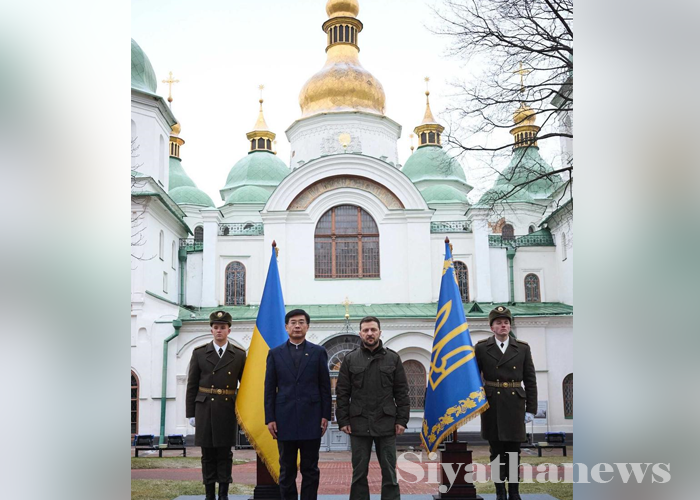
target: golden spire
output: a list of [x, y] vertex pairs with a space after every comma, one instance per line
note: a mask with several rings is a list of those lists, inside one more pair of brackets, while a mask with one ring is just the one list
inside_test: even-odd
[[326, 113], [350, 111], [358, 111], [380, 115], [384, 115], [385, 107], [385, 95], [381, 83], [369, 72], [363, 68], [359, 60], [359, 48], [358, 37], [363, 28], [362, 22], [357, 19], [359, 5], [357, 0], [327, 0], [326, 9], [329, 19], [321, 26], [327, 38], [326, 50], [327, 58], [324, 67], [306, 82], [299, 95], [299, 102], [303, 117]]
[[168, 103], [172, 103], [173, 100], [172, 95], [172, 85], [175, 83], [179, 83], [180, 81], [176, 79], [173, 79], [173, 74], [170, 70], [168, 79], [162, 80], [162, 83], [167, 83], [168, 85], [169, 90]]
[[252, 131], [247, 133], [246, 136], [251, 145], [250, 152], [257, 151], [264, 151], [273, 152], [272, 143], [277, 135], [270, 131], [263, 116], [263, 95], [264, 85], [260, 84], [258, 88], [260, 92], [259, 104], [260, 104], [258, 117]]
[[426, 89], [425, 93], [426, 97], [426, 109], [423, 120], [420, 125], [415, 128], [414, 131], [418, 138], [418, 148], [425, 146], [436, 146], [441, 147], [441, 134], [444, 130], [444, 127], [435, 120], [430, 107], [429, 98], [430, 93], [428, 85], [429, 85], [430, 78], [426, 76], [424, 79], [426, 83]]
[[520, 85], [521, 101], [519, 106], [513, 114], [514, 127], [510, 131], [514, 139], [513, 149], [522, 147], [537, 146], [536, 136], [541, 128], [535, 124], [536, 120], [536, 113], [529, 105], [524, 102], [525, 93], [524, 78], [532, 71], [524, 68], [522, 62], [519, 62], [519, 68], [511, 73], [520, 75]]

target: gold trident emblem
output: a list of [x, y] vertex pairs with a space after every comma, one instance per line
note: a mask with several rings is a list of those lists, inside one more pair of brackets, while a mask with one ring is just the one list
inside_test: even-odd
[[[447, 334], [433, 347], [431, 361], [431, 367], [428, 382], [434, 391], [444, 379], [450, 374], [472, 359], [475, 355], [473, 347], [466, 345], [460, 346], [444, 354], [442, 353], [448, 343], [456, 337], [468, 329], [468, 324], [464, 322]], [[435, 332], [435, 337], [438, 337], [440, 331], [449, 317], [452, 306], [452, 301], [448, 301], [437, 313], [437, 326]]]

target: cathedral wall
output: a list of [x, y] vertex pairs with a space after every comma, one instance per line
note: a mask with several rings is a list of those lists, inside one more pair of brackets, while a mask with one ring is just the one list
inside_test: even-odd
[[[172, 215], [163, 208], [160, 203], [152, 199], [149, 203], [143, 221], [145, 229], [144, 234], [146, 238], [145, 245], [139, 248], [143, 251], [144, 259], [136, 264], [145, 266], [144, 292], [149, 291], [178, 303], [179, 283], [179, 263], [177, 253], [179, 249], [179, 239], [185, 235], [184, 229], [172, 220]], [[161, 231], [163, 235], [162, 253], [161, 250]]]
[[489, 248], [491, 284], [492, 296], [494, 302], [506, 302], [510, 300], [510, 294], [509, 275], [508, 262], [505, 248]]
[[[346, 153], [359, 153], [376, 158], [386, 157], [385, 161], [390, 162], [396, 165], [398, 161], [397, 141], [401, 134], [401, 126], [389, 118], [358, 112], [345, 112], [324, 114], [296, 121], [286, 132], [290, 145], [290, 164], [292, 169], [299, 168], [301, 162], [306, 162], [324, 156]], [[340, 134], [350, 134], [350, 143], [344, 148], [339, 139]]]
[[525, 302], [525, 290], [524, 281], [527, 274], [534, 274], [538, 276], [540, 283], [540, 302], [556, 302], [560, 301], [559, 292], [559, 280], [557, 274], [557, 266], [555, 261], [556, 255], [556, 247], [521, 247], [516, 251], [514, 262], [514, 266], [515, 302]]
[[271, 247], [264, 248], [263, 236], [249, 236], [247, 237], [219, 237], [217, 244], [218, 273], [216, 283], [218, 304], [227, 305], [226, 294], [226, 269], [229, 264], [235, 261], [241, 262], [245, 267], [246, 275], [245, 298], [245, 304], [260, 304], [270, 258]]
[[136, 133], [134, 146], [139, 148], [132, 153], [132, 168], [143, 174], [154, 178], [167, 192], [169, 180], [169, 169], [168, 165], [169, 157], [169, 139], [170, 129], [155, 104], [151, 106], [141, 102], [132, 101], [131, 111], [132, 133]]
[[185, 300], [186, 305], [197, 307], [201, 307], [202, 299], [203, 252], [193, 252], [187, 254], [186, 271]]

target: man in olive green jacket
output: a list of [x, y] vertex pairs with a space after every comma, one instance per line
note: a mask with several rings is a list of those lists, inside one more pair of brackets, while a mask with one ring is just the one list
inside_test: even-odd
[[381, 500], [400, 500], [400, 494], [396, 471], [396, 437], [405, 431], [410, 416], [410, 400], [408, 394], [408, 383], [402, 363], [398, 354], [382, 345], [379, 319], [369, 316], [360, 320], [360, 334], [362, 346], [348, 353], [342, 362], [336, 387], [337, 403], [337, 419], [340, 430], [350, 435], [351, 442], [353, 474], [349, 500], [369, 500], [370, 496], [367, 477], [372, 445], [376, 445], [376, 452], [382, 473]]

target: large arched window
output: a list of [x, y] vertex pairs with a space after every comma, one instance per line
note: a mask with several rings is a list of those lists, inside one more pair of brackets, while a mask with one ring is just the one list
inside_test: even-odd
[[461, 297], [463, 303], [469, 302], [468, 270], [466, 264], [460, 261], [454, 261], [454, 269]]
[[563, 383], [563, 392], [564, 414], [565, 418], [569, 419], [573, 419], [573, 372], [564, 378]]
[[203, 240], [203, 226], [200, 225], [195, 227], [194, 234], [194, 238], [195, 242], [200, 242], [200, 244]]
[[524, 282], [525, 290], [525, 302], [541, 302], [540, 285], [540, 281], [538, 276], [534, 273], [530, 273], [525, 276]]
[[325, 213], [318, 221], [315, 233], [315, 278], [376, 278], [380, 277], [379, 244], [379, 237], [378, 228], [374, 220], [369, 213], [359, 207], [350, 205], [342, 205], [333, 208]]
[[138, 414], [139, 392], [139, 384], [138, 379], [135, 373], [131, 370], [131, 432], [132, 436], [138, 433]]
[[414, 360], [407, 360], [403, 364], [408, 383], [408, 389], [411, 407], [412, 410], [424, 410], [426, 382], [426, 370], [421, 362]]
[[331, 339], [324, 345], [328, 356], [328, 366], [330, 374], [332, 402], [332, 413], [331, 422], [337, 422], [336, 413], [336, 387], [340, 368], [346, 354], [353, 350], [361, 345], [361, 340], [358, 335], [350, 334], [337, 336]]
[[246, 294], [246, 270], [244, 265], [238, 261], [233, 261], [227, 265], [225, 272], [226, 294], [226, 305], [245, 305], [246, 301], [245, 292]]
[[502, 239], [514, 239], [514, 229], [512, 225], [507, 223], [503, 225], [501, 233], [502, 237]]

